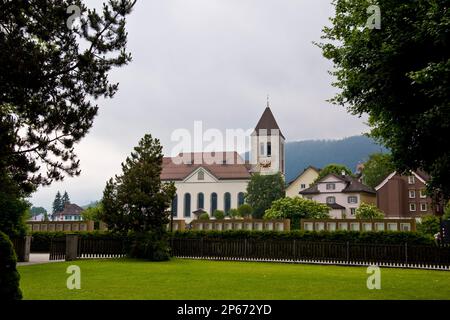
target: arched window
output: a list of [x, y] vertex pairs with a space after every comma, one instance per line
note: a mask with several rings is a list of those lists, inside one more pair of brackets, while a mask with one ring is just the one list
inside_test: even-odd
[[326, 203], [329, 204], [335, 204], [336, 202], [336, 198], [333, 196], [328, 197], [326, 199]]
[[224, 194], [224, 210], [225, 214], [228, 214], [231, 208], [231, 194], [228, 192]]
[[204, 209], [204, 194], [202, 193], [198, 193], [197, 198], [197, 208], [200, 209]]
[[184, 217], [188, 217], [188, 219], [191, 215], [191, 195], [188, 193], [187, 192], [184, 196]]
[[202, 170], [201, 169], [198, 173], [198, 180], [200, 181], [204, 180], [204, 171]]
[[243, 192], [239, 192], [241, 193], [238, 193], [238, 207], [242, 206], [245, 202], [245, 197]]
[[172, 201], [171, 209], [172, 215], [173, 217], [177, 217], [178, 209], [178, 197], [176, 194]]
[[211, 207], [210, 214], [213, 215], [214, 211], [216, 211], [218, 206], [217, 201], [217, 193], [212, 193], [211, 196]]

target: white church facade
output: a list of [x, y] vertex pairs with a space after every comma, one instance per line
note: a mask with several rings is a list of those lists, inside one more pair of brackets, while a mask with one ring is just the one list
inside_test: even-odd
[[268, 105], [251, 135], [250, 161], [246, 161], [236, 152], [211, 152], [205, 153], [197, 152], [180, 154], [177, 158], [165, 157], [163, 161], [161, 181], [174, 182], [177, 189], [175, 198], [171, 208], [174, 219], [182, 219], [189, 223], [196, 218], [196, 213], [206, 212], [211, 216], [215, 210], [222, 210], [226, 214], [232, 209], [237, 208], [245, 202], [244, 197], [251, 175], [256, 173], [267, 174], [285, 173], [285, 139]]

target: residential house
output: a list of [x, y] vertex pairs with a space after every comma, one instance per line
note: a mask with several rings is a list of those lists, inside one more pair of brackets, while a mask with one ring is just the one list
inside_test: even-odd
[[318, 177], [321, 170], [312, 166], [309, 166], [303, 170], [298, 176], [289, 183], [286, 189], [286, 197], [292, 197], [299, 196], [299, 192], [305, 190], [313, 185], [313, 184]]
[[429, 175], [422, 171], [417, 171], [407, 175], [401, 175], [396, 172], [392, 173], [387, 177], [375, 188], [377, 192], [377, 205], [385, 214], [386, 218], [418, 218], [427, 214], [433, 214], [434, 210], [432, 204], [432, 199], [426, 193], [426, 188], [427, 182], [430, 178]]
[[59, 212], [54, 215], [54, 220], [57, 221], [83, 221], [81, 213], [84, 209], [79, 206], [75, 204], [70, 203], [66, 203], [63, 211]]
[[330, 216], [333, 218], [345, 219], [346, 218], [355, 218], [356, 210], [360, 205], [361, 203], [376, 204], [376, 192], [368, 186], [361, 183], [358, 179], [348, 175], [329, 174], [310, 187], [298, 193], [304, 197], [321, 203], [326, 204], [330, 207]]

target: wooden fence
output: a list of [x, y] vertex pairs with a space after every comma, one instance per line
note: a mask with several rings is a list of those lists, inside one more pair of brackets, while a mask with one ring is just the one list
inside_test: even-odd
[[31, 237], [29, 236], [25, 236], [23, 237], [15, 238], [11, 238], [11, 241], [13, 245], [15, 253], [16, 253], [18, 263], [19, 262], [28, 262], [29, 260], [31, 241]]
[[264, 240], [242, 239], [214, 239], [202, 238], [200, 239], [171, 239], [173, 256], [183, 258], [228, 260], [263, 261], [276, 261], [302, 263], [336, 264], [351, 265], [373, 265], [397, 267], [426, 268], [435, 269], [450, 270], [450, 247], [420, 246], [401, 244], [376, 244], [324, 242], [312, 242], [293, 240]]

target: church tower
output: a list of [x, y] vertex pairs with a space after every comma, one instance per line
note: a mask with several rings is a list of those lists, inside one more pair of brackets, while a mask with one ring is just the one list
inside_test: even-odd
[[275, 174], [279, 172], [284, 176], [285, 172], [285, 139], [275, 119], [268, 103], [267, 106], [251, 136], [251, 163], [253, 166], [253, 172], [257, 172], [263, 174]]

